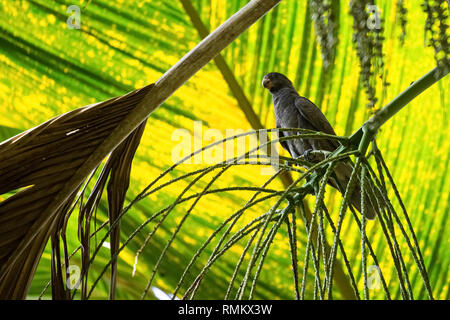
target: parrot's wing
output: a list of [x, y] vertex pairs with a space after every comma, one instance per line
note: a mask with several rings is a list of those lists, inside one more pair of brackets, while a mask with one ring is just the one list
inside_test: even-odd
[[[302, 116], [310, 123], [314, 130], [322, 132], [327, 134], [336, 135], [336, 134], [331, 125], [328, 121], [325, 116], [317, 106], [312, 102], [306, 98], [298, 96], [295, 101], [295, 106]], [[329, 140], [332, 145], [336, 147], [340, 144], [334, 140]]]
[[[284, 149], [288, 151], [290, 153], [289, 147], [288, 145], [288, 141], [280, 141], [280, 143]], [[279, 138], [281, 138], [285, 136], [289, 136], [289, 134], [288, 134], [284, 131], [280, 130], [279, 132], [278, 130], [278, 134]], [[280, 129], [280, 126], [277, 125], [277, 129]]]
[[316, 131], [320, 131], [329, 134], [336, 135], [332, 127], [324, 115], [316, 105], [312, 102], [306, 98], [300, 96], [295, 99], [295, 105], [298, 110], [305, 119], [314, 127]]

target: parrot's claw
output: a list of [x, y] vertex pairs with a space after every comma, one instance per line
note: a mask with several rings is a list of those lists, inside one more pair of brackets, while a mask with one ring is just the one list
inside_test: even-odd
[[310, 162], [314, 162], [315, 158], [314, 154], [311, 154], [313, 150], [312, 149], [308, 149], [304, 151], [303, 156], [305, 160]]
[[329, 152], [321, 150], [317, 150], [310, 149], [306, 150], [305, 150], [302, 156], [305, 160], [313, 163], [317, 163], [324, 160]]

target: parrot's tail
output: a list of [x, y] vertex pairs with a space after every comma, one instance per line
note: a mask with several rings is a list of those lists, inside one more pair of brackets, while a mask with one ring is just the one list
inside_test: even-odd
[[[338, 191], [340, 188], [344, 192], [350, 179], [353, 168], [351, 164], [346, 162], [341, 162], [336, 165], [334, 170], [339, 181], [340, 187], [339, 185]], [[365, 187], [364, 202], [365, 210], [364, 210], [366, 218], [371, 220], [375, 219], [378, 212], [378, 208], [373, 205], [377, 203], [369, 191], [369, 187], [368, 185], [369, 181], [368, 178], [365, 182]], [[350, 198], [350, 202], [361, 214], [361, 190], [360, 175], [358, 175], [358, 181], [357, 181]]]
[[[368, 192], [365, 192], [364, 205], [365, 203], [365, 211], [364, 211], [366, 218], [372, 220], [376, 218], [377, 213], [377, 209], [373, 206], [371, 201], [368, 195]], [[361, 207], [361, 188], [359, 182], [358, 184], [355, 188], [350, 199], [351, 204], [361, 213], [362, 212]]]

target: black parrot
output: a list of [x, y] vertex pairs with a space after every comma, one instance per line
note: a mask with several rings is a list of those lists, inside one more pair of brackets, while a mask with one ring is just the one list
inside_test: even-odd
[[[316, 105], [306, 98], [299, 95], [288, 78], [280, 73], [273, 72], [265, 75], [261, 84], [272, 93], [277, 128], [295, 128], [306, 129], [323, 132], [327, 134], [336, 135], [332, 127], [324, 115]], [[299, 139], [284, 141], [280, 143], [290, 154], [294, 158], [304, 155], [308, 155], [309, 151], [316, 150], [334, 151], [340, 144], [335, 140], [327, 139]], [[340, 161], [335, 167], [334, 171], [341, 187], [345, 189], [349, 181], [351, 173], [353, 169], [351, 160]], [[361, 213], [361, 188], [358, 180], [350, 199], [350, 203]], [[377, 215], [366, 194], [365, 202], [366, 205], [365, 214], [368, 219], [374, 219]], [[299, 134], [295, 132], [281, 131], [279, 133], [280, 137]], [[330, 179], [328, 183], [335, 188], [339, 190], [338, 185], [334, 179]]]

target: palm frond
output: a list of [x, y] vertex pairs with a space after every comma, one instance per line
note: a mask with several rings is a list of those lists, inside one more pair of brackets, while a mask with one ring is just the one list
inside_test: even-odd
[[[2, 227], [0, 238], [0, 297], [24, 298], [29, 286], [43, 250], [50, 236], [56, 237], [61, 231], [69, 209], [79, 187], [67, 194], [60, 194], [68, 180], [77, 174], [77, 170], [133, 108], [140, 102], [154, 85], [150, 85], [126, 95], [93, 105], [87, 106], [54, 118], [33, 129], [27, 131], [0, 144], [0, 192], [5, 193], [20, 190], [0, 203], [0, 220]], [[110, 212], [113, 219], [121, 208], [126, 190], [131, 161], [143, 130], [141, 125], [112, 155], [105, 167], [103, 176], [98, 183], [105, 184], [107, 175], [111, 173], [109, 193], [115, 197], [110, 204]], [[66, 199], [59, 205], [57, 201], [62, 197]], [[85, 207], [91, 213], [94, 205]], [[54, 276], [61, 277], [63, 273], [59, 272]], [[111, 250], [117, 249], [115, 243]], [[59, 245], [55, 242], [55, 248]]]

